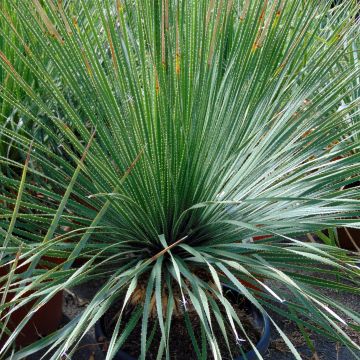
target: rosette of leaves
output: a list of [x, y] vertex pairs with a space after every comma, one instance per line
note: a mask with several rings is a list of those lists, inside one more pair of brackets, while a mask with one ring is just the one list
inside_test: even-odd
[[[3, 319], [30, 300], [21, 296], [31, 290], [31, 299], [37, 299], [34, 309], [62, 289], [95, 279], [102, 279], [106, 282], [83, 312], [57, 332], [21, 350], [14, 350], [13, 359], [19, 359], [49, 345], [52, 360], [71, 355], [81, 338], [115, 302], [122, 302], [107, 354], [109, 360], [123, 344], [136, 323], [141, 323], [140, 358], [144, 360], [150, 335], [149, 318], [157, 317], [160, 339], [158, 357], [170, 358], [169, 335], [173, 318], [186, 316], [190, 311], [200, 319], [203, 337], [196, 339], [189, 323], [187, 329], [198, 358], [205, 358], [209, 352], [217, 359], [222, 358], [218, 342], [241, 337], [255, 347], [246, 334], [240, 334], [241, 322], [223, 293], [221, 284], [231, 285], [262, 311], [268, 313], [272, 323], [296, 359], [302, 357], [271, 315], [275, 312], [295, 322], [311, 347], [308, 331], [314, 331], [344, 344], [352, 350], [358, 347], [347, 334], [347, 329], [359, 329], [359, 314], [334, 300], [320, 289], [359, 294], [359, 269], [355, 266], [356, 260], [337, 248], [298, 240], [301, 235], [334, 226], [359, 227], [360, 205], [354, 190], [342, 191], [349, 178], [359, 179], [360, 157], [357, 142], [346, 143], [330, 155], [327, 146], [350, 132], [359, 132], [359, 124], [343, 120], [357, 116], [358, 97], [338, 111], [343, 100], [358, 90], [359, 67], [345, 61], [340, 71], [337, 66], [351, 48], [359, 32], [356, 1], [346, 1], [329, 12], [330, 5], [323, 1], [156, 0], [151, 2], [126, 0], [80, 1], [66, 6], [61, 2], [31, 0], [10, 4], [26, 34], [27, 52], [19, 51], [22, 34], [13, 34], [17, 41], [2, 32], [17, 55], [15, 64], [1, 51], [0, 56], [2, 67], [47, 118], [38, 117], [31, 107], [21, 104], [6, 86], [1, 87], [2, 96], [42, 130], [62, 152], [6, 128], [1, 130], [28, 158], [26, 163], [2, 160], [24, 172], [21, 180], [1, 175], [1, 182], [14, 191], [0, 196], [8, 205], [0, 216], [3, 262], [31, 264], [25, 274], [32, 282], [24, 281], [24, 274], [13, 274], [6, 290], [18, 293], [11, 303], [2, 302]], [[21, 76], [17, 68], [20, 62], [28, 67], [46, 92], [46, 99]], [[64, 258], [64, 263], [48, 270], [38, 269], [36, 265], [44, 254]], [[27, 318], [13, 332], [0, 351], [2, 355], [9, 351]], [[71, 263], [80, 256], [88, 260], [82, 267], [73, 270]], [[213, 335], [214, 322], [223, 330], [223, 340]], [[124, 321], [123, 314], [131, 307], [133, 315], [130, 321]], [[272, 235], [260, 241], [248, 242], [253, 236]], [[52, 72], [43, 61], [49, 59]]]

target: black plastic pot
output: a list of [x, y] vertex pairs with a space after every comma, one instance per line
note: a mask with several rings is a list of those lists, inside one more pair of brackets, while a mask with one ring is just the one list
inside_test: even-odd
[[[260, 339], [256, 345], [258, 352], [262, 355], [264, 355], [268, 348], [270, 343], [270, 322], [268, 316], [260, 312], [256, 307], [246, 300], [246, 309], [253, 319], [254, 326], [259, 329], [261, 334]], [[104, 331], [103, 322], [102, 318], [95, 324], [95, 335], [98, 342], [101, 343], [107, 338]], [[254, 350], [252, 350], [247, 352], [244, 356], [239, 356], [233, 360], [257, 360], [258, 358]], [[120, 349], [114, 358], [114, 360], [137, 360], [123, 351], [121, 351]], [[224, 286], [224, 290], [228, 291], [233, 292], [235, 299], [241, 296], [235, 289]]]

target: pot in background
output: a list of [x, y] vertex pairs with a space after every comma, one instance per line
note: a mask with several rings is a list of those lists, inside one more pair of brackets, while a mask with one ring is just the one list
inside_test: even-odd
[[[24, 347], [34, 342], [40, 338], [49, 334], [57, 330], [60, 324], [62, 317], [63, 295], [63, 290], [54, 295], [49, 301], [33, 314], [32, 318], [26, 324], [16, 339], [15, 344], [19, 347]], [[32, 306], [35, 304], [36, 300], [33, 300], [14, 312], [11, 316], [7, 326], [10, 331], [14, 330], [31, 310]], [[61, 264], [63, 259], [44, 257], [43, 259], [46, 263]], [[0, 266], [0, 277], [8, 275], [10, 270], [10, 266]], [[28, 266], [25, 266], [20, 269], [16, 269], [14, 273], [19, 274], [23, 273], [27, 270]], [[5, 303], [11, 301], [14, 296], [14, 293], [8, 293], [5, 299]], [[5, 333], [0, 340], [0, 346], [3, 346], [8, 337]], [[38, 268], [49, 268], [48, 265], [41, 264]], [[0, 283], [1, 287], [4, 285]], [[31, 292], [28, 293], [30, 296]]]
[[[339, 246], [343, 249], [349, 250], [352, 251], [360, 251], [360, 229], [358, 229], [345, 227], [343, 228], [339, 228], [337, 229], [338, 241]], [[357, 187], [358, 189], [360, 186], [360, 181], [353, 181], [355, 182], [349, 184], [344, 187], [344, 189], [348, 189]]]
[[261, 236], [254, 236], [253, 238], [254, 242], [257, 241], [258, 241], [270, 238], [273, 236], [271, 235], [263, 235]]
[[338, 240], [339, 246], [343, 249], [349, 250], [352, 251], [360, 251], [360, 229], [348, 228], [338, 228], [337, 230]]

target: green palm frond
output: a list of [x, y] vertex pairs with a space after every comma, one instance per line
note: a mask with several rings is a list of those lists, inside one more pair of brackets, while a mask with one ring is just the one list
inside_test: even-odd
[[[98, 0], [73, 2], [27, 0], [9, 3], [8, 12], [15, 14], [23, 32], [0, 31], [16, 59], [16, 63], [1, 49], [0, 66], [30, 101], [24, 103], [2, 82], [0, 89], [2, 98], [45, 135], [47, 142], [35, 137], [20, 205], [16, 199], [23, 163], [0, 155], [0, 163], [12, 169], [12, 176], [0, 173], [3, 190], [0, 199], [5, 209], [0, 215], [1, 237], [10, 241], [0, 250], [13, 258], [20, 243], [24, 243], [20, 260], [34, 263], [26, 273], [32, 283], [21, 281], [23, 275], [17, 274], [13, 280], [19, 285], [14, 302], [0, 307], [4, 318], [33, 298], [38, 298], [37, 307], [60, 290], [94, 278], [106, 278], [105, 283], [82, 314], [57, 332], [17, 352], [13, 358], [19, 359], [51, 344], [52, 359], [71, 354], [82, 337], [120, 296], [125, 310], [142, 283], [146, 283], [139, 306], [126, 324], [120, 311], [107, 356], [111, 359], [137, 323], [141, 324], [140, 358], [144, 360], [151, 332], [148, 321], [156, 313], [161, 337], [158, 356], [170, 359], [169, 340], [172, 319], [183, 314], [197, 354], [211, 352], [216, 359], [221, 359], [218, 341], [211, 325], [216, 321], [221, 329], [231, 328], [223, 337], [240, 337], [241, 322], [221, 288], [223, 283], [235, 288], [263, 312], [274, 311], [296, 322], [299, 326], [339, 341], [353, 349], [359, 347], [346, 334], [345, 326], [359, 326], [359, 314], [342, 306], [317, 289], [324, 288], [359, 294], [359, 269], [342, 249], [296, 240], [300, 235], [336, 226], [359, 227], [360, 204], [356, 188], [343, 189], [344, 185], [360, 180], [360, 157], [358, 140], [348, 141], [349, 136], [359, 139], [359, 68], [354, 51], [359, 33], [356, 1], [346, 1], [332, 9], [325, 1], [159, 0], [151, 2]], [[21, 133], [2, 126], [3, 140], [25, 154], [33, 137], [31, 127]], [[36, 264], [44, 254], [67, 259], [64, 264], [48, 271], [36, 268]], [[189, 310], [197, 315], [202, 327], [202, 338], [196, 341], [187, 316]], [[269, 318], [296, 358], [302, 358], [274, 319]], [[5, 355], [26, 322], [25, 318], [0, 350]], [[80, 255], [89, 261], [78, 269], [71, 268], [72, 261]], [[28, 68], [39, 87], [21, 75], [21, 67]], [[15, 227], [9, 231], [8, 224], [17, 205]], [[272, 235], [262, 241], [248, 242], [252, 237]], [[1, 22], [9, 23], [6, 12], [1, 9]], [[20, 296], [31, 290], [33, 295], [25, 299]], [[337, 281], [328, 281], [327, 276], [337, 276]]]

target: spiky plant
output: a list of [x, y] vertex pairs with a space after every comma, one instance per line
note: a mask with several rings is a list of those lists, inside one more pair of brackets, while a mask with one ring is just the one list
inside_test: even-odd
[[[29, 109], [33, 115], [39, 120], [49, 123], [47, 116], [32, 100], [24, 90], [20, 84], [12, 78], [6, 68], [0, 63], [0, 83], [2, 88], [6, 88], [6, 91], [11, 94], [13, 101], [8, 101], [5, 95], [0, 97], [0, 155], [17, 161], [26, 160], [13, 144], [12, 140], [4, 135], [2, 130], [5, 126], [30, 138], [35, 138], [40, 142], [49, 146], [53, 147], [53, 151], [59, 151], [50, 140], [43, 128], [36, 123], [29, 119], [25, 113], [19, 111], [18, 107], [11, 106], [14, 99], [23, 106]], [[4, 57], [15, 67], [18, 74], [44, 102], [52, 101], [52, 98], [44, 88], [36, 75], [30, 67], [18, 56], [18, 52], [25, 54], [30, 51], [28, 45], [30, 41], [31, 34], [28, 33], [22, 24], [16, 11], [13, 11], [13, 6], [20, 0], [3, 0], [1, 4], [2, 16], [0, 23], [2, 34], [0, 38], [0, 50]], [[51, 75], [55, 83], [60, 81], [53, 69], [52, 63], [47, 55], [43, 53], [41, 47], [38, 47], [36, 39], [31, 40], [31, 47], [32, 51], [36, 51], [41, 60], [43, 65]], [[71, 11], [77, 7], [66, 0], [63, 5], [67, 10]], [[66, 88], [63, 88], [63, 95], [71, 102], [71, 94], [66, 92]], [[0, 166], [0, 171], [6, 171], [10, 174], [12, 169]], [[56, 109], [53, 105], [53, 111], [61, 112], [61, 108]], [[52, 132], [57, 130], [49, 124]], [[72, 106], [76, 109], [76, 102], [72, 102]], [[91, 6], [90, 0], [87, 6]]]
[[[18, 118], [16, 108], [15, 108], [1, 96], [0, 99], [0, 121], [1, 127], [10, 127], [14, 130], [15, 129], [19, 130], [21, 123]], [[11, 26], [16, 27], [17, 23], [15, 14], [8, 14], [9, 2], [4, 0], [1, 5], [3, 12], [7, 14], [9, 22], [0, 19], [0, 26], [2, 29], [2, 33], [7, 35], [15, 44], [18, 41], [12, 30]], [[23, 76], [29, 80], [27, 72], [23, 64], [18, 62], [15, 52], [3, 35], [0, 38], [0, 51], [13, 63], [17, 65], [18, 70]], [[6, 87], [8, 91], [12, 93], [15, 98], [19, 99], [24, 97], [24, 94], [14, 81], [10, 76], [4, 67], [0, 64], [0, 83], [2, 87]], [[3, 141], [1, 131], [0, 134], [0, 155], [10, 157], [10, 155], [18, 160], [18, 154], [14, 154], [10, 146]], [[4, 170], [0, 165], [0, 171]], [[17, 44], [18, 47], [21, 44]]]
[[[21, 358], [51, 344], [51, 360], [71, 355], [79, 341], [112, 304], [120, 300], [122, 304], [107, 354], [107, 360], [113, 357], [137, 322], [141, 322], [140, 359], [146, 356], [149, 317], [157, 316], [161, 341], [157, 358], [170, 358], [169, 332], [175, 317], [198, 316], [203, 335], [197, 339], [188, 320], [186, 325], [198, 358], [206, 358], [207, 350], [220, 360], [219, 339], [214, 335], [213, 324], [219, 324], [226, 342], [233, 337], [239, 339], [241, 324], [231, 304], [223, 294], [221, 284], [227, 284], [236, 289], [259, 309], [270, 314], [270, 320], [297, 359], [302, 358], [271, 315], [275, 312], [296, 322], [310, 345], [306, 330], [318, 332], [353, 348], [360, 348], [347, 336], [347, 328], [359, 329], [359, 315], [323, 294], [322, 288], [359, 294], [359, 269], [354, 265], [357, 258], [350, 258], [340, 249], [296, 240], [303, 234], [334, 226], [359, 227], [360, 205], [354, 188], [341, 191], [344, 185], [359, 179], [360, 157], [357, 141], [329, 152], [328, 145], [349, 133], [358, 134], [359, 124], [343, 120], [355, 116], [359, 98], [338, 110], [345, 96], [358, 90], [359, 68], [347, 61], [340, 71], [336, 66], [345, 57], [358, 33], [356, 1], [346, 1], [329, 12], [327, 1], [277, 0], [262, 1], [238, 0], [168, 0], [144, 1], [102, 0], [71, 2], [65, 9], [61, 1], [26, 0], [12, 3], [11, 9], [25, 30], [15, 42], [8, 34], [1, 33], [16, 53], [17, 65], [0, 52], [1, 64], [13, 80], [32, 100], [32, 108], [25, 106], [5, 87], [0, 88], [2, 96], [42, 130], [56, 144], [58, 152], [35, 139], [25, 165], [1, 158], [9, 166], [24, 170], [22, 180], [1, 176], [1, 181], [8, 190], [1, 198], [7, 205], [0, 216], [2, 244], [1, 263], [31, 265], [25, 273], [12, 274], [12, 283], [3, 292], [13, 291], [18, 294], [11, 303], [1, 302], [2, 321], [8, 320], [10, 313], [33, 298], [37, 299], [34, 309], [62, 289], [97, 278], [104, 279], [105, 283], [84, 311], [59, 331], [15, 353], [13, 360]], [[46, 99], [21, 77], [17, 68], [20, 62], [28, 67], [46, 92]], [[29, 138], [6, 128], [2, 132], [26, 154], [30, 145]], [[65, 263], [46, 271], [36, 266], [44, 254], [67, 259]], [[30, 315], [11, 334], [0, 351], [4, 356]], [[77, 256], [85, 257], [88, 262], [77, 270], [70, 267]], [[130, 322], [123, 319], [123, 310], [134, 307]], [[272, 235], [262, 241], [248, 242], [253, 236]], [[50, 59], [51, 72], [44, 62], [44, 57]], [[9, 18], [1, 11], [3, 21]], [[24, 275], [33, 281], [22, 281]], [[254, 345], [245, 333], [244, 339]], [[46, 117], [37, 117], [40, 110]]]

